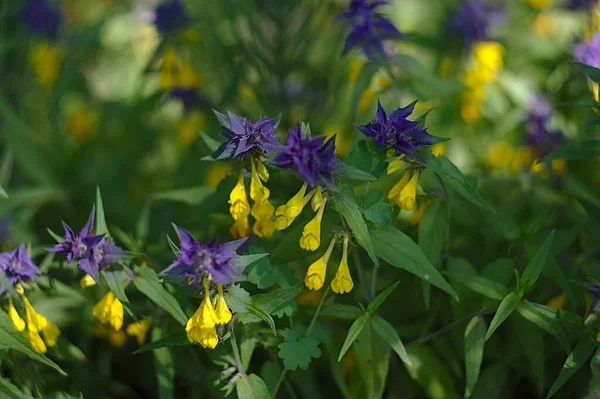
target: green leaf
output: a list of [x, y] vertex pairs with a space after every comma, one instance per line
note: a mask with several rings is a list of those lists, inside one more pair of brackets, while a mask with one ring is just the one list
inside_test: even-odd
[[552, 397], [565, 383], [591, 356], [597, 345], [588, 337], [584, 335], [573, 350], [568, 356], [556, 380], [555, 380], [546, 397], [548, 399]]
[[236, 388], [238, 396], [238, 399], [271, 399], [271, 396], [267, 387], [264, 381], [260, 377], [255, 374], [249, 374], [247, 377], [248, 383], [245, 382], [243, 378], [239, 378], [236, 382]]
[[[168, 399], [173, 398], [174, 392], [174, 388], [175, 368], [173, 358], [168, 347], [156, 348], [153, 353], [154, 367], [156, 373], [158, 388], [158, 395], [160, 399]], [[163, 333], [161, 327], [153, 327], [151, 335], [152, 341], [156, 342], [163, 338]]]
[[16, 350], [29, 356], [29, 357], [54, 369], [64, 376], [68, 375], [56, 364], [45, 356], [34, 351], [29, 342], [14, 326], [7, 313], [0, 309], [0, 346]]
[[600, 140], [590, 139], [591, 140], [576, 141], [572, 141], [558, 148], [539, 161], [541, 162], [549, 162], [557, 159], [574, 160], [588, 160], [600, 157]]
[[261, 306], [266, 311], [270, 314], [272, 314], [282, 309], [288, 305], [288, 303], [305, 290], [304, 283], [299, 283], [289, 287], [277, 289], [265, 294], [259, 294], [254, 296], [253, 299], [257, 305]]
[[283, 361], [285, 368], [292, 371], [298, 368], [307, 369], [313, 357], [318, 359], [321, 355], [321, 351], [319, 347], [319, 341], [312, 337], [304, 337], [298, 338], [295, 332], [290, 329], [285, 329], [279, 333], [284, 338], [284, 342], [278, 345], [279, 349], [278, 355]]
[[377, 177], [373, 176], [372, 174], [368, 173], [349, 165], [335, 158], [333, 164], [332, 162], [331, 171], [332, 175], [343, 180], [366, 181], [377, 181]]
[[96, 191], [95, 224], [95, 234], [99, 235], [104, 234], [109, 235], [103, 205], [100, 189], [101, 188], [97, 187]]
[[385, 390], [390, 361], [389, 362], [390, 350], [390, 345], [378, 337], [371, 324], [372, 323], [368, 323], [354, 342], [353, 349], [356, 356], [356, 360], [358, 368], [358, 383], [361, 389], [356, 397], [363, 398], [376, 399], [381, 398]]
[[359, 308], [355, 306], [350, 305], [338, 304], [334, 304], [334, 305], [323, 307], [320, 313], [320, 317], [331, 317], [338, 318], [346, 320], [354, 320], [362, 315], [363, 311]]
[[364, 213], [366, 219], [377, 225], [385, 227], [390, 226], [392, 222], [392, 218], [391, 215], [394, 209], [389, 203], [384, 202], [380, 202], [373, 205], [367, 209]]
[[250, 297], [249, 293], [240, 287], [233, 284], [224, 294], [227, 303], [232, 310], [236, 313], [236, 317], [243, 323], [254, 323], [259, 322], [262, 320], [267, 323], [274, 333], [276, 333], [275, 323], [270, 313], [255, 301], [254, 297]]
[[520, 351], [525, 354], [530, 363], [529, 371], [533, 378], [537, 389], [536, 394], [537, 397], [542, 397], [544, 389], [545, 360], [544, 338], [541, 331], [532, 327], [530, 322], [521, 317], [515, 317], [510, 320], [514, 326], [513, 333], [521, 347]]
[[161, 308], [169, 313], [178, 322], [182, 325], [186, 324], [189, 319], [173, 295], [171, 294], [164, 288], [155, 272], [152, 268], [144, 266], [136, 268], [137, 279], [136, 277], [133, 282], [138, 289], [140, 291]]
[[122, 270], [118, 270], [112, 271], [102, 270], [101, 274], [104, 278], [110, 290], [114, 293], [118, 300], [122, 303], [129, 314], [137, 321], [137, 318], [132, 310], [131, 305], [127, 296], [126, 295], [124, 287], [125, 278], [125, 274]]
[[600, 83], [600, 69], [598, 69], [589, 65], [584, 64], [576, 62], [575, 65], [579, 71], [580, 71], [586, 75], [592, 80], [597, 83]]
[[267, 257], [270, 253], [257, 253], [259, 254], [241, 255], [237, 255], [235, 258], [235, 265], [238, 269], [242, 271], [248, 266], [262, 259]]
[[348, 331], [348, 333], [343, 345], [338, 356], [338, 362], [341, 360], [347, 351], [360, 334], [365, 326], [367, 322], [367, 315], [363, 315], [356, 319], [353, 323]]
[[214, 139], [204, 132], [200, 131], [199, 134], [202, 139], [208, 148], [211, 152], [214, 152], [220, 147], [221, 143]]
[[486, 329], [486, 325], [484, 320], [480, 315], [471, 319], [465, 330], [464, 344], [465, 356], [466, 383], [464, 397], [466, 399], [470, 397], [476, 385], [479, 376], [483, 358], [485, 338]]
[[376, 254], [392, 266], [403, 269], [436, 286], [449, 294], [458, 300], [458, 296], [454, 290], [427, 258], [415, 242], [401, 231], [393, 227], [374, 229], [371, 233], [375, 247]]
[[492, 280], [479, 276], [468, 273], [466, 268], [460, 266], [465, 262], [469, 262], [461, 258], [451, 258], [449, 262], [450, 266], [446, 273], [448, 277], [454, 279], [463, 284], [473, 291], [495, 300], [501, 300], [508, 295], [509, 291], [505, 286]]
[[[275, 282], [275, 275], [273, 272], [273, 266], [269, 258], [265, 256], [261, 259], [257, 259], [250, 265], [246, 267], [245, 272], [251, 282], [257, 285], [258, 289], [263, 289], [270, 288]], [[251, 256], [264, 253], [264, 251], [260, 248], [252, 246], [249, 249]]]
[[578, 315], [568, 311], [551, 307], [544, 305], [530, 302], [526, 300], [524, 301], [530, 306], [541, 316], [557, 321], [567, 329], [571, 331], [582, 332], [586, 331], [586, 327], [583, 318]]
[[454, 190], [462, 196], [468, 201], [478, 206], [484, 210], [495, 213], [494, 209], [481, 196], [468, 182], [466, 178], [462, 173], [449, 159], [444, 156], [435, 157], [429, 156], [426, 162], [426, 166], [429, 167], [434, 171]]
[[515, 309], [521, 300], [521, 296], [515, 292], [511, 292], [503, 299], [498, 308], [491, 322], [486, 334], [485, 339], [487, 341], [498, 327], [502, 324]]
[[[6, 149], [3, 154], [2, 159], [0, 166], [0, 185], [4, 187], [8, 185], [12, 175], [13, 167], [13, 155], [11, 149]], [[8, 196], [5, 197], [8, 198]]]
[[7, 379], [0, 377], [0, 394], [3, 399], [34, 399], [34, 397], [21, 391]]
[[458, 395], [454, 383], [455, 379], [449, 374], [449, 369], [435, 354], [431, 349], [423, 345], [411, 346], [407, 350], [411, 364], [405, 366], [410, 377], [418, 383], [425, 391], [424, 397], [431, 399], [458, 399]]
[[568, 338], [564, 330], [556, 319], [546, 313], [541, 312], [538, 308], [534, 307], [528, 300], [522, 300], [517, 307], [517, 312], [526, 319], [533, 323], [557, 339], [562, 347], [567, 353], [571, 350]]
[[448, 229], [448, 208], [447, 203], [435, 198], [426, 210], [419, 223], [418, 230], [418, 245], [429, 260], [435, 266], [439, 265], [440, 258], [446, 238]]
[[554, 237], [554, 231], [552, 231], [538, 250], [535, 255], [528, 264], [522, 274], [517, 289], [521, 295], [528, 291], [534, 285], [547, 262], [547, 258], [552, 246], [552, 244]]
[[379, 307], [387, 298], [398, 285], [399, 283], [400, 282], [396, 282], [377, 295], [369, 304], [367, 308], [367, 312], [371, 314], [375, 312]]
[[479, 380], [471, 397], [471, 399], [496, 399], [500, 397], [500, 394], [505, 386], [505, 382], [508, 374], [501, 364], [496, 363], [488, 367], [484, 368], [480, 376]]
[[359, 207], [356, 203], [351, 195], [349, 195], [344, 193], [334, 198], [334, 206], [345, 219], [353, 234], [359, 244], [369, 255], [376, 266], [378, 262], [368, 229], [366, 223], [363, 218]]
[[156, 339], [153, 336], [153, 341], [145, 345], [138, 349], [132, 353], [137, 354], [147, 352], [162, 348], [173, 346], [189, 345], [190, 343], [187, 337], [186, 331], [184, 329], [180, 329], [180, 330], [174, 333], [167, 336], [162, 336]]
[[146, 201], [143, 206], [140, 212], [140, 215], [136, 224], [136, 232], [135, 236], [139, 247], [143, 247], [145, 243], [150, 230], [151, 205], [151, 201]]
[[150, 198], [155, 201], [162, 200], [180, 202], [189, 205], [195, 206], [200, 204], [216, 192], [216, 188], [212, 187], [202, 186], [200, 187], [196, 187], [181, 189], [171, 190], [153, 194]]
[[390, 345], [390, 346], [397, 354], [404, 363], [410, 364], [410, 360], [403, 344], [396, 330], [390, 323], [383, 319], [377, 316], [373, 316], [370, 321], [370, 322], [374, 329], [381, 338]]

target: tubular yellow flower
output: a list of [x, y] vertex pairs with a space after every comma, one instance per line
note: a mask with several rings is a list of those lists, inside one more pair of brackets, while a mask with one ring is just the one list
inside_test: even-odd
[[510, 164], [510, 168], [513, 173], [518, 173], [521, 169], [525, 168], [530, 167], [535, 158], [535, 153], [533, 149], [529, 147], [522, 147], [512, 152], [512, 159], [509, 158]]
[[243, 170], [241, 170], [237, 184], [234, 187], [230, 194], [230, 198], [228, 202], [230, 205], [230, 213], [235, 220], [246, 217], [250, 214], [250, 206], [248, 201], [244, 184], [244, 179]]
[[256, 166], [258, 175], [261, 180], [266, 183], [269, 179], [270, 176], [268, 171], [264, 164], [259, 160], [257, 160], [257, 164]]
[[320, 209], [322, 204], [324, 200], [324, 196], [323, 195], [321, 186], [317, 186], [313, 198], [312, 196], [311, 207], [314, 212], [317, 212], [318, 209]]
[[42, 332], [48, 323], [47, 319], [42, 315], [37, 313], [33, 307], [24, 295], [21, 295], [26, 307], [26, 319], [28, 332], [29, 331], [33, 333], [38, 333]]
[[143, 319], [143, 320], [129, 324], [126, 329], [126, 333], [131, 336], [135, 337], [139, 345], [143, 345], [146, 340], [147, 334], [151, 326], [151, 322], [147, 319]]
[[[250, 197], [255, 201], [251, 211], [252, 216], [258, 221], [268, 225], [267, 220], [269, 221], [274, 212], [274, 207], [268, 200], [270, 193], [269, 189], [262, 185], [261, 176], [268, 178], [268, 173], [260, 161], [259, 162], [261, 173], [257, 172], [257, 168], [255, 166], [253, 161], [251, 159], [251, 174]], [[262, 232], [262, 228], [258, 230]]]
[[410, 220], [410, 223], [414, 226], [418, 225], [420, 222], [424, 213], [431, 202], [430, 198], [429, 200], [422, 202], [417, 210], [412, 216]]
[[260, 202], [264, 199], [268, 199], [270, 195], [269, 189], [264, 186], [258, 173], [253, 161], [251, 160], [250, 165], [251, 163], [251, 175], [250, 194], [250, 198], [256, 202]]
[[117, 331], [121, 329], [123, 324], [123, 306], [112, 291], [108, 291], [108, 293], [94, 306], [92, 314], [102, 323], [111, 325]]
[[313, 263], [308, 269], [304, 280], [306, 287], [312, 290], [317, 290], [321, 289], [324, 284], [327, 264], [333, 249], [336, 241], [334, 237], [331, 241], [328, 248], [323, 256]]
[[416, 199], [416, 189], [418, 181], [419, 175], [419, 171], [416, 171], [412, 176], [410, 180], [406, 185], [401, 191], [399, 195], [395, 201], [398, 207], [407, 211], [410, 211], [414, 208]]
[[47, 348], [39, 334], [39, 333], [28, 330], [25, 334], [26, 337], [30, 342], [33, 348], [36, 352], [41, 353], [43, 354], [47, 352]]
[[275, 230], [275, 224], [269, 217], [268, 219], [258, 220], [254, 223], [253, 229], [254, 233], [259, 237], [271, 237]]
[[232, 165], [228, 163], [220, 162], [214, 162], [209, 168], [206, 174], [204, 181], [205, 185], [216, 188], [223, 180], [232, 169]]
[[365, 60], [355, 59], [351, 59], [348, 66], [349, 68], [348, 77], [348, 81], [353, 82], [357, 79], [365, 64]]
[[201, 346], [205, 348], [214, 349], [218, 343], [218, 337], [215, 326], [211, 328], [199, 329], [196, 337], [197, 341]]
[[[47, 349], [46, 346], [50, 347], [54, 347], [61, 332], [58, 327], [46, 319], [46, 317], [41, 314], [37, 313], [23, 293], [20, 294], [26, 308], [26, 313], [27, 329], [26, 336], [30, 341], [35, 350], [41, 353], [45, 353]], [[41, 332], [46, 340], [46, 345], [42, 340], [39, 334]]]
[[97, 323], [94, 332], [97, 337], [105, 339], [112, 347], [116, 348], [120, 348], [124, 346], [126, 342], [127, 338], [125, 332], [121, 330], [117, 331], [113, 329], [110, 325], [103, 324], [101, 323]]
[[42, 331], [43, 336], [47, 346], [52, 347], [56, 346], [56, 343], [61, 333], [60, 329], [55, 325], [49, 321], [48, 321], [46, 326]]
[[[192, 343], [196, 342], [201, 344], [202, 346], [207, 347], [203, 342], [212, 342], [212, 338], [206, 338], [210, 335], [207, 331], [214, 331], [214, 335], [216, 338], [216, 332], [215, 328], [217, 317], [210, 298], [209, 283], [206, 277], [203, 283], [205, 294], [202, 302], [197, 310], [188, 321], [185, 328], [188, 339]], [[216, 341], [212, 347], [216, 346]]]
[[408, 184], [410, 177], [410, 172], [407, 171], [402, 177], [391, 189], [388, 194], [387, 198], [396, 202], [399, 197], [401, 192], [406, 185]]
[[325, 207], [327, 200], [325, 197], [317, 214], [310, 222], [306, 224], [303, 230], [302, 235], [300, 239], [300, 248], [307, 250], [314, 251], [319, 248], [320, 244], [321, 221], [323, 216]]
[[552, 298], [547, 302], [547, 306], [552, 307], [558, 309], [564, 309], [568, 299], [567, 295], [564, 292], [560, 294], [559, 295]]
[[248, 215], [244, 217], [236, 220], [234, 224], [230, 227], [230, 232], [234, 238], [238, 238], [247, 237], [250, 233], [250, 227]]
[[358, 113], [362, 113], [368, 109], [373, 104], [375, 99], [376, 99], [378, 93], [375, 90], [368, 88], [362, 94], [358, 104], [357, 109]]
[[302, 211], [305, 206], [311, 198], [314, 193], [312, 192], [306, 195], [306, 190], [309, 184], [305, 182], [297, 193], [284, 205], [278, 207], [274, 214], [278, 217], [275, 222], [275, 228], [278, 230], [282, 230], [288, 227]]
[[345, 237], [344, 241], [342, 258], [338, 269], [335, 277], [331, 284], [332, 290], [339, 294], [349, 293], [353, 287], [353, 281], [351, 277], [347, 261], [348, 249], [348, 237]]
[[80, 281], [80, 287], [84, 289], [89, 287], [94, 286], [97, 284], [93, 277], [88, 274], [86, 274]]
[[33, 70], [39, 85], [46, 89], [51, 89], [54, 85], [57, 79], [63, 62], [63, 58], [58, 49], [53, 46], [46, 43], [42, 43], [35, 47], [30, 57], [30, 64]]
[[79, 142], [82, 143], [90, 139], [93, 135], [96, 129], [98, 121], [98, 116], [95, 111], [82, 104], [80, 104], [71, 108], [67, 113], [66, 120], [68, 132]]
[[389, 175], [401, 169], [403, 166], [404, 160], [403, 162], [404, 155], [401, 155], [393, 160], [389, 163], [386, 170], [386, 174]]
[[251, 211], [252, 216], [258, 221], [264, 222], [269, 221], [274, 212], [274, 206], [269, 202], [268, 198], [262, 197], [260, 201], [255, 201]]
[[498, 141], [491, 146], [487, 153], [486, 162], [487, 166], [493, 169], [500, 169], [504, 168], [509, 165], [513, 156], [514, 151], [511, 145], [505, 141]]
[[159, 86], [161, 90], [169, 90], [173, 88], [177, 85], [177, 79], [176, 72], [179, 60], [179, 57], [176, 51], [173, 47], [168, 47], [165, 51], [162, 57], [162, 63], [159, 74]]
[[25, 321], [21, 318], [16, 309], [14, 305], [12, 297], [9, 296], [8, 300], [9, 304], [8, 309], [8, 314], [16, 329], [20, 332], [24, 331], [26, 326]]
[[447, 150], [447, 145], [445, 142], [441, 142], [441, 143], [434, 144], [431, 148], [432, 152], [432, 154], [436, 157], [440, 156], [445, 154]]
[[227, 324], [232, 318], [232, 313], [228, 307], [225, 301], [223, 293], [223, 288], [221, 284], [217, 284], [218, 294], [218, 298], [215, 311], [216, 315], [216, 324]]

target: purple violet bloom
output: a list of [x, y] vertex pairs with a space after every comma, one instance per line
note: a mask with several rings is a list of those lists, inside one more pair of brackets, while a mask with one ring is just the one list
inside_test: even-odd
[[171, 0], [162, 3], [155, 8], [154, 13], [154, 19], [153, 21], [159, 33], [164, 34], [172, 33], [188, 24], [191, 20], [184, 5], [180, 0]]
[[335, 135], [325, 142], [327, 137], [323, 136], [312, 138], [307, 134], [303, 134], [300, 121], [298, 121], [294, 128], [290, 130], [287, 140], [287, 144], [271, 162], [272, 165], [282, 168], [292, 168], [299, 172], [310, 185], [313, 186], [321, 184], [326, 185], [330, 182], [331, 178], [333, 162], [335, 158]]
[[599, 313], [600, 311], [600, 285], [599, 285], [595, 283], [589, 283], [585, 285], [590, 295], [591, 293], [592, 299], [592, 305], [591, 312], [594, 313]]
[[534, 149], [538, 157], [542, 157], [548, 154], [564, 141], [564, 137], [560, 132], [548, 130], [546, 127], [550, 120], [552, 115], [552, 110], [550, 105], [544, 97], [536, 96], [530, 101], [530, 112], [525, 122], [527, 132], [526, 143]]
[[7, 277], [9, 282], [13, 285], [19, 282], [36, 279], [40, 275], [40, 271], [37, 266], [33, 263], [23, 244], [22, 244], [17, 248], [7, 252], [0, 253], [0, 268], [3, 270]]
[[589, 40], [579, 43], [574, 46], [573, 53], [575, 57], [580, 63], [588, 65], [596, 68], [600, 68], [600, 31], [597, 31]]
[[185, 112], [188, 112], [193, 109], [198, 107], [203, 101], [200, 96], [198, 92], [197, 88], [178, 88], [180, 87], [172, 89], [169, 93], [170, 97], [176, 99], [180, 100], [183, 104]]
[[413, 111], [416, 101], [403, 108], [400, 107], [388, 115], [378, 100], [378, 107], [375, 119], [365, 125], [355, 125], [361, 133], [369, 137], [373, 137], [378, 145], [393, 148], [399, 153], [409, 157], [415, 157], [417, 148], [428, 146], [447, 140], [430, 135], [425, 128], [420, 127], [419, 123], [411, 121], [407, 119]]
[[58, 33], [63, 21], [60, 11], [46, 0], [28, 0], [19, 13], [20, 17], [31, 33], [42, 35], [50, 39], [55, 39], [58, 35]]
[[571, 10], [588, 10], [592, 8], [592, 4], [593, 4], [597, 1], [595, 0], [566, 0], [565, 3], [566, 7]]
[[79, 268], [84, 272], [90, 275], [97, 282], [99, 282], [99, 267], [117, 262], [123, 258], [124, 253], [122, 249], [112, 243], [108, 238], [104, 238], [106, 234], [96, 235], [91, 234], [93, 228], [95, 207], [93, 207], [90, 215], [85, 225], [77, 235], [73, 231], [64, 221], [62, 222], [65, 233], [64, 241], [51, 248], [45, 249], [49, 252], [65, 254], [68, 262], [77, 261]]
[[484, 0], [472, 0], [461, 7], [456, 13], [452, 19], [450, 25], [453, 30], [457, 30], [462, 37], [465, 43], [470, 44], [475, 42], [487, 40], [489, 37], [489, 29], [494, 26], [501, 24], [504, 20], [504, 15], [500, 10], [491, 6]]
[[197, 286], [201, 286], [204, 273], [208, 273], [212, 278], [212, 281], [219, 284], [229, 284], [235, 281], [242, 279], [243, 275], [242, 270], [236, 265], [236, 250], [248, 239], [245, 238], [233, 241], [219, 246], [216, 239], [205, 245], [200, 243], [192, 236], [190, 232], [178, 226], [178, 232], [180, 240], [180, 250], [179, 255], [175, 261], [167, 268], [158, 274], [162, 276], [168, 275], [186, 278], [189, 285]]
[[388, 3], [385, 1], [351, 0], [347, 10], [338, 17], [338, 20], [347, 20], [350, 25], [351, 31], [346, 39], [343, 52], [344, 55], [354, 47], [361, 47], [367, 57], [378, 55], [383, 53], [383, 40], [392, 39], [398, 39], [403, 37], [402, 33], [393, 25], [393, 23], [380, 14], [375, 12], [375, 8]]
[[258, 121], [254, 122], [229, 112], [227, 116], [215, 111], [215, 113], [222, 127], [222, 135], [227, 139], [213, 155], [213, 158], [218, 160], [231, 159], [239, 159], [250, 153], [264, 152], [265, 153], [277, 151], [281, 146], [275, 134], [277, 128], [279, 123], [279, 117], [272, 119], [265, 117], [261, 117]]

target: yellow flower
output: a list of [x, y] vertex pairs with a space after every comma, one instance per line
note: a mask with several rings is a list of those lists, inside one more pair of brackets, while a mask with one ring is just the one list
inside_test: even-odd
[[278, 217], [275, 222], [275, 228], [278, 230], [282, 230], [288, 227], [302, 211], [305, 206], [311, 198], [313, 193], [305, 194], [309, 183], [305, 182], [297, 193], [284, 205], [280, 206], [276, 209], [275, 214]]
[[202, 329], [196, 330], [195, 336], [196, 342], [200, 343], [201, 347], [207, 348], [214, 349], [218, 343], [218, 337], [215, 326], [211, 328]]
[[220, 162], [212, 163], [207, 172], [204, 181], [205, 185], [211, 187], [218, 187], [218, 186], [232, 169], [232, 165], [228, 163]]
[[205, 281], [205, 296], [203, 301], [198, 309], [188, 321], [185, 328], [187, 335], [189, 341], [199, 343], [206, 348], [214, 348], [218, 342], [218, 338], [215, 327], [217, 318], [215, 311], [209, 297], [208, 283]]
[[253, 227], [254, 233], [259, 237], [271, 237], [275, 230], [275, 223], [269, 218], [256, 221]]
[[82, 104], [72, 107], [67, 113], [66, 119], [68, 132], [79, 142], [84, 142], [90, 139], [93, 135], [97, 127], [98, 117], [97, 113], [86, 106]]
[[269, 201], [270, 191], [262, 183], [261, 175], [263, 179], [268, 179], [268, 172], [262, 163], [258, 160], [260, 175], [252, 160], [251, 163], [251, 174], [250, 197], [255, 201], [251, 211], [252, 216], [258, 221], [261, 221], [270, 228], [270, 226], [266, 221], [270, 219], [274, 212], [274, 207]]
[[223, 292], [223, 288], [221, 284], [217, 284], [218, 294], [218, 298], [215, 311], [216, 316], [215, 320], [217, 324], [227, 324], [232, 318], [232, 313], [228, 307], [224, 298]]
[[432, 200], [423, 201], [415, 213], [411, 216], [410, 223], [414, 226], [418, 225], [420, 222], [427, 208], [430, 204]]
[[376, 89], [376, 90], [381, 91], [386, 89], [391, 86], [390, 85], [391, 83], [389, 79], [386, 75], [382, 73], [379, 73], [375, 75], [374, 80], [374, 85]]
[[204, 128], [206, 124], [206, 120], [205, 116], [202, 112], [198, 111], [191, 112], [180, 120], [177, 126], [177, 141], [180, 146], [187, 148], [193, 141], [197, 139], [199, 135], [198, 132]]
[[357, 79], [365, 64], [364, 60], [355, 59], [351, 59], [349, 63], [349, 68], [348, 79], [350, 82], [354, 82]]
[[447, 150], [447, 144], [446, 142], [442, 142], [440, 143], [435, 144], [431, 147], [432, 153], [435, 157], [437, 157], [445, 154]]
[[262, 197], [260, 201], [255, 201], [251, 211], [252, 216], [258, 221], [262, 221], [264, 222], [270, 219], [274, 212], [274, 206], [269, 202], [268, 198]]
[[43, 354], [47, 352], [47, 348], [39, 334], [39, 333], [29, 330], [25, 333], [26, 338], [30, 341], [30, 342], [34, 350], [39, 353]]
[[549, 175], [548, 169], [546, 163], [539, 162], [539, 159], [536, 159], [533, 163], [530, 168], [530, 172], [539, 175], [541, 179], [546, 179], [550, 176]]
[[8, 314], [16, 329], [20, 332], [24, 331], [26, 326], [25, 321], [21, 318], [16, 309], [14, 305], [12, 297], [9, 296], [8, 300], [9, 304], [8, 309]]
[[395, 201], [398, 207], [407, 211], [410, 211], [414, 208], [416, 199], [416, 189], [419, 175], [419, 171], [416, 171], [412, 176], [409, 181], [402, 189], [398, 197], [395, 197]]
[[246, 216], [236, 220], [232, 226], [231, 225], [230, 231], [231, 235], [235, 238], [239, 238], [246, 237], [250, 234], [250, 229], [249, 220], [248, 216]]
[[270, 176], [268, 171], [264, 164], [259, 160], [258, 160], [256, 165], [257, 173], [260, 179], [266, 183], [268, 180]]
[[324, 283], [327, 263], [329, 259], [333, 249], [335, 243], [335, 239], [332, 239], [328, 248], [324, 255], [312, 264], [308, 269], [304, 280], [306, 287], [312, 290], [317, 290], [321, 289]]
[[314, 212], [315, 212], [322, 207], [321, 206], [324, 200], [324, 197], [322, 192], [322, 188], [321, 186], [317, 186], [313, 197], [312, 198], [311, 203], [311, 207]]
[[[50, 347], [54, 347], [61, 332], [58, 327], [46, 319], [46, 317], [41, 314], [37, 313], [23, 293], [19, 292], [26, 308], [26, 314], [27, 330], [26, 335], [35, 350], [41, 353], [45, 353], [47, 349], [46, 346]], [[46, 341], [45, 345], [39, 334], [41, 331]]]
[[481, 114], [477, 105], [472, 103], [464, 103], [461, 107], [461, 116], [464, 121], [468, 123], [472, 123], [480, 119], [481, 118]]
[[504, 141], [498, 141], [493, 144], [488, 151], [486, 160], [486, 164], [493, 169], [500, 169], [504, 168], [509, 165], [513, 156], [513, 150], [512, 146], [508, 143]]
[[551, 161], [551, 165], [552, 169], [556, 174], [560, 176], [565, 174], [567, 170], [567, 161], [564, 159], [558, 159]]
[[537, 35], [542, 38], [551, 38], [556, 31], [557, 23], [556, 18], [552, 14], [548, 13], [541, 13], [534, 19], [534, 28]]
[[108, 341], [111, 346], [115, 348], [120, 348], [124, 346], [126, 342], [127, 338], [125, 332], [122, 330], [116, 330], [109, 325], [97, 323], [95, 330], [95, 335]]
[[200, 86], [200, 78], [198, 74], [188, 62], [182, 61], [179, 67], [178, 74], [178, 86], [184, 88], [194, 88]]
[[529, 147], [522, 147], [512, 152], [512, 159], [510, 162], [510, 168], [513, 173], [518, 173], [521, 169], [530, 167], [535, 158], [535, 153], [533, 149]]
[[477, 71], [481, 80], [485, 82], [490, 82], [494, 80], [497, 70], [503, 67], [503, 57], [505, 50], [503, 46], [497, 42], [489, 41], [487, 42], [480, 42], [474, 45], [473, 49], [473, 53], [476, 63]]
[[94, 286], [97, 284], [96, 282], [91, 275], [87, 274], [80, 280], [80, 284], [81, 288], [85, 288], [84, 289], [89, 287]]
[[568, 297], [567, 297], [566, 293], [562, 293], [552, 298], [547, 302], [547, 306], [552, 307], [558, 309], [564, 309], [567, 302]]
[[404, 155], [400, 155], [389, 163], [386, 170], [386, 174], [389, 175], [401, 169], [402, 169], [404, 161], [403, 162]]
[[47, 319], [42, 315], [36, 312], [32, 305], [29, 302], [23, 294], [22, 298], [25, 304], [26, 308], [26, 316], [27, 328], [30, 332], [37, 333], [42, 332], [48, 323]]
[[54, 85], [57, 79], [63, 62], [63, 58], [58, 49], [55, 47], [46, 43], [43, 43], [36, 46], [33, 50], [30, 57], [30, 64], [33, 70], [39, 85], [46, 89], [51, 89]]
[[525, 0], [526, 3], [530, 6], [537, 9], [541, 9], [548, 6], [551, 2], [551, 0]]
[[239, 97], [249, 102], [252, 102], [256, 100], [256, 94], [254, 90], [251, 86], [244, 82], [240, 82], [237, 88], [237, 93]]
[[230, 198], [228, 202], [230, 205], [230, 213], [235, 220], [246, 217], [250, 214], [250, 208], [245, 189], [244, 183], [244, 179], [243, 170], [241, 170], [237, 184], [234, 187], [230, 194]]
[[48, 347], [52, 347], [56, 346], [56, 343], [61, 333], [60, 329], [55, 325], [52, 323], [48, 321], [46, 326], [42, 331], [45, 340]]
[[407, 171], [402, 177], [391, 189], [388, 194], [387, 198], [394, 201], [395, 202], [397, 201], [399, 197], [401, 192], [408, 183], [410, 179], [410, 172]]
[[142, 321], [132, 323], [127, 326], [126, 331], [127, 334], [135, 337], [139, 345], [143, 345], [146, 339], [149, 330], [151, 326], [151, 322], [147, 319], [143, 319]]
[[314, 251], [319, 248], [320, 244], [321, 221], [323, 216], [326, 203], [327, 199], [325, 198], [323, 201], [319, 210], [315, 216], [310, 222], [306, 224], [303, 230], [302, 235], [300, 239], [300, 248], [307, 250]]
[[103, 324], [108, 324], [118, 331], [122, 328], [123, 322], [123, 306], [112, 291], [108, 291], [106, 295], [94, 306], [92, 314]]
[[270, 195], [269, 189], [265, 187], [262, 183], [261, 179], [253, 162], [251, 162], [251, 177], [250, 194], [250, 198], [257, 202], [259, 202], [264, 199], [268, 199]]
[[348, 237], [345, 237], [344, 241], [342, 258], [338, 269], [335, 277], [331, 284], [332, 290], [336, 293], [341, 294], [348, 293], [352, 290], [353, 286], [353, 282], [350, 273], [347, 261], [348, 249]]
[[378, 93], [374, 90], [369, 88], [363, 92], [359, 101], [357, 109], [358, 113], [361, 113], [367, 110], [373, 103], [376, 98]]
[[168, 47], [165, 51], [162, 57], [162, 63], [159, 74], [159, 86], [161, 90], [169, 90], [177, 86], [177, 78], [176, 74], [178, 67], [179, 57], [176, 51], [173, 47]]

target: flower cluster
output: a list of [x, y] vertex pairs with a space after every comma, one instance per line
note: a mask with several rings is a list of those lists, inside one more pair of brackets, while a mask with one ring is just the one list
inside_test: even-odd
[[488, 4], [486, 0], [471, 0], [460, 7], [454, 16], [451, 21], [451, 28], [457, 31], [461, 35], [464, 42], [469, 45], [477, 42], [489, 40], [489, 29], [500, 24], [504, 19], [503, 13], [498, 9]]
[[[326, 273], [327, 264], [328, 262], [336, 242], [335, 236], [330, 243], [328, 248], [321, 258], [314, 262], [308, 269], [304, 280], [306, 287], [312, 290], [320, 290], [324, 284]], [[346, 235], [343, 242], [343, 251], [340, 263], [334, 279], [331, 283], [331, 287], [334, 292], [340, 294], [349, 293], [353, 288], [354, 284], [349, 270], [347, 258], [348, 258], [348, 251], [349, 239]]]
[[383, 44], [383, 40], [402, 38], [402, 34], [398, 30], [393, 23], [374, 10], [378, 7], [387, 3], [384, 1], [376, 0], [371, 2], [368, 0], [351, 0], [347, 10], [338, 17], [339, 20], [346, 20], [350, 25], [351, 31], [346, 39], [343, 52], [344, 54], [356, 47], [360, 47], [368, 58], [380, 55], [384, 53]]

